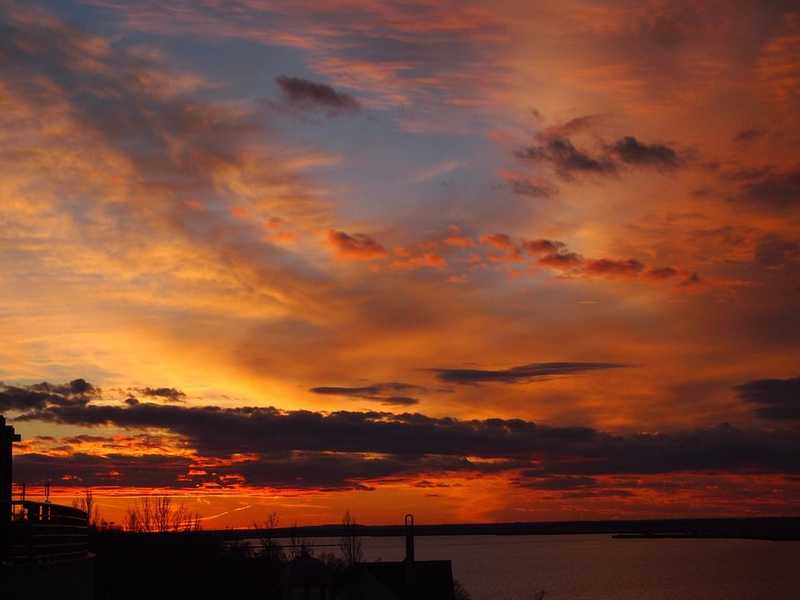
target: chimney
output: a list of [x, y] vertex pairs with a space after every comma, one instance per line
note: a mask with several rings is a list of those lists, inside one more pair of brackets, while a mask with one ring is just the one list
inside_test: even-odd
[[2, 510], [2, 522], [8, 521], [11, 517], [12, 485], [12, 444], [21, 440], [20, 435], [16, 433], [13, 427], [6, 425], [6, 421], [4, 417], [0, 415], [0, 507]]
[[415, 559], [414, 552], [414, 516], [411, 514], [406, 514], [405, 517], [406, 543], [406, 554], [405, 561], [408, 563], [413, 563]]

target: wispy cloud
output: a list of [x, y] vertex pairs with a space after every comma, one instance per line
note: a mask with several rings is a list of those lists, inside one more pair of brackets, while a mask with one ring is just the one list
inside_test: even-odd
[[497, 370], [448, 368], [444, 369], [433, 369], [439, 379], [443, 382], [476, 385], [488, 382], [515, 383], [530, 382], [540, 378], [555, 376], [571, 375], [600, 370], [623, 368], [629, 365], [615, 363], [593, 362], [551, 362], [547, 363], [534, 363]]
[[417, 398], [409, 396], [408, 394], [427, 391], [423, 387], [412, 384], [397, 382], [388, 382], [354, 387], [321, 386], [312, 388], [308, 390], [315, 394], [355, 398], [372, 401], [391, 406], [410, 406], [420, 403]]

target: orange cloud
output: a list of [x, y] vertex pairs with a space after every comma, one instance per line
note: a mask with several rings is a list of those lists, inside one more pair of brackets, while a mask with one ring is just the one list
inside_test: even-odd
[[457, 248], [468, 248], [474, 246], [474, 243], [472, 239], [463, 235], [461, 229], [456, 226], [450, 226], [448, 229], [448, 233], [443, 242], [445, 245]]
[[368, 235], [359, 233], [353, 234], [348, 234], [342, 231], [330, 230], [328, 233], [328, 241], [338, 255], [344, 258], [354, 260], [372, 260], [385, 257], [387, 254], [385, 248]]
[[440, 270], [446, 268], [448, 264], [446, 259], [438, 253], [430, 252], [425, 252], [421, 254], [407, 254], [403, 252], [399, 252], [401, 259], [393, 262], [392, 265], [396, 268], [403, 270], [421, 268], [430, 268]]

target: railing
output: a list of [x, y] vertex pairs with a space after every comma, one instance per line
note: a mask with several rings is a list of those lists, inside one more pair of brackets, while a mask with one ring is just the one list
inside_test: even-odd
[[9, 530], [9, 544], [6, 558], [12, 562], [53, 562], [85, 558], [88, 553], [88, 519], [86, 513], [78, 509], [55, 504], [21, 500], [14, 500], [11, 504], [11, 518]]
[[13, 482], [11, 490], [11, 501], [21, 501], [34, 500], [44, 502], [46, 505], [50, 500], [50, 482], [39, 485], [31, 485], [20, 482]]

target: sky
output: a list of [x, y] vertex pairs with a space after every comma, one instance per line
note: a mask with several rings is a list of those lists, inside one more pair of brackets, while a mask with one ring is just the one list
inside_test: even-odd
[[208, 0], [0, 0], [0, 410], [24, 438], [16, 447], [15, 480], [38, 486], [47, 481], [65, 502], [91, 487], [105, 518], [121, 523], [127, 506], [143, 494], [171, 494], [201, 514], [206, 528], [250, 526], [276, 511], [284, 523], [336, 523], [347, 508], [362, 523], [399, 523], [406, 512], [427, 523], [705, 516], [800, 515], [800, 10], [793, 0], [660, 1]]

